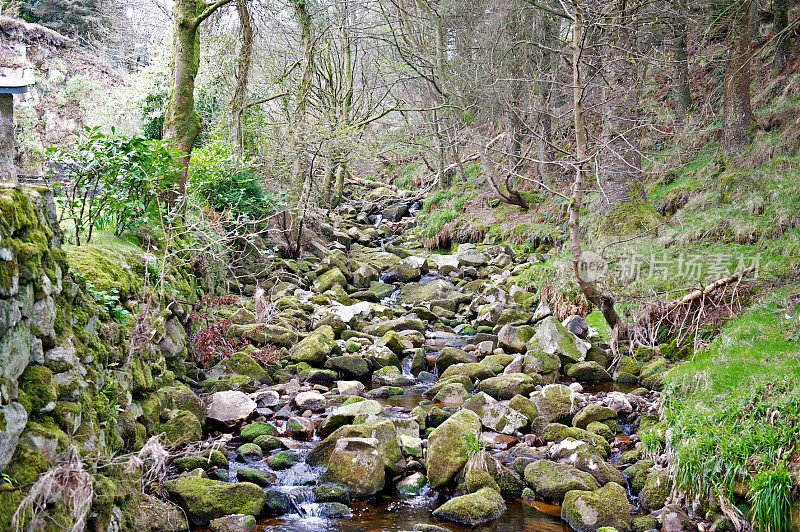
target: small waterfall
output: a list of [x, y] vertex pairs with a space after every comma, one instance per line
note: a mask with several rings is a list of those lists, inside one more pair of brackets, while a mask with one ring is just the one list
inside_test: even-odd
[[381, 299], [381, 303], [388, 306], [392, 306], [397, 304], [397, 300], [401, 292], [401, 289], [395, 289], [390, 295], [385, 297], [386, 298]]
[[312, 489], [307, 487], [299, 487], [293, 489], [287, 493], [291, 506], [301, 518], [314, 517], [319, 516], [320, 505], [315, 502], [315, 498]]
[[369, 222], [370, 221], [372, 226], [376, 228], [379, 227], [383, 220], [383, 215], [381, 214], [377, 214], [375, 215], [370, 215], [368, 218]]
[[411, 366], [413, 357], [409, 356], [402, 359], [402, 376], [407, 377], [415, 378], [411, 372]]

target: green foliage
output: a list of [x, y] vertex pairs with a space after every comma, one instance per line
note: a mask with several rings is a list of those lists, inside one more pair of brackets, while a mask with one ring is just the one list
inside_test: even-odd
[[94, 88], [94, 83], [86, 76], [79, 74], [70, 78], [67, 82], [65, 88], [58, 93], [56, 97], [56, 102], [61, 106], [67, 105], [78, 106], [86, 99], [90, 96]]
[[161, 140], [163, 135], [164, 113], [168, 92], [165, 87], [157, 87], [155, 92], [151, 92], [144, 97], [141, 107], [142, 121], [142, 130], [145, 138], [152, 140]]
[[778, 464], [775, 468], [760, 472], [753, 480], [749, 497], [752, 503], [752, 520], [761, 532], [783, 532], [788, 531], [791, 518], [791, 494], [793, 487], [793, 481], [790, 473], [783, 464]]
[[458, 218], [459, 216], [458, 212], [451, 208], [443, 208], [441, 209], [437, 209], [431, 212], [423, 219], [422, 226], [422, 236], [426, 239], [434, 238], [442, 229], [444, 225]]
[[134, 230], [165, 210], [164, 199], [175, 192], [179, 168], [175, 154], [165, 141], [153, 141], [137, 136], [128, 138], [116, 136], [112, 127], [111, 135], [106, 135], [98, 128], [86, 128], [77, 138], [74, 146], [67, 149], [48, 147], [44, 153], [53, 168], [59, 168], [61, 182], [57, 200], [61, 208], [61, 223], [71, 221], [75, 245], [90, 242], [94, 226], [113, 226], [115, 235], [120, 236], [124, 231]]
[[121, 305], [120, 298], [120, 291], [116, 288], [112, 288], [108, 291], [97, 288], [93, 282], [85, 278], [85, 274], [79, 273], [75, 275], [83, 280], [86, 291], [103, 306], [105, 307], [114, 321], [118, 323], [126, 323], [131, 316], [131, 313]]
[[232, 154], [229, 147], [221, 143], [213, 143], [193, 151], [190, 166], [189, 178], [193, 193], [205, 200], [211, 207], [220, 212], [226, 211], [234, 218], [239, 219], [260, 220], [282, 208], [284, 203], [284, 197], [266, 192], [259, 176], [249, 165]]
[[478, 453], [484, 452], [486, 448], [486, 444], [473, 434], [468, 432], [465, 436], [467, 447], [467, 452], [468, 456], [476, 455]]

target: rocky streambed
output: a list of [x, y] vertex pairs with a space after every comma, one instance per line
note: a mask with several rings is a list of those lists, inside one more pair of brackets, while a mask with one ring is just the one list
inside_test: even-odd
[[[609, 348], [580, 315], [557, 320], [543, 300], [516, 283], [523, 272], [538, 266], [541, 256], [517, 253], [510, 247], [461, 244], [454, 254], [426, 254], [402, 234], [410, 219], [394, 224], [351, 211], [337, 233], [348, 238], [312, 259], [285, 261], [271, 288], [277, 317], [265, 324], [257, 319], [259, 301], [244, 297], [216, 309], [251, 346], [197, 377], [206, 402], [207, 438], [171, 464], [172, 478], [165, 483], [166, 492], [199, 530], [459, 530], [476, 527], [496, 531], [529, 530], [629, 531], [690, 529], [696, 526], [679, 507], [667, 504], [672, 487], [657, 443], [665, 436], [658, 420], [659, 386], [669, 361], [656, 350], [641, 349], [612, 368]], [[261, 347], [274, 344], [283, 347], [281, 359], [264, 367], [257, 361]], [[400, 234], [388, 246], [386, 236]], [[642, 439], [650, 443], [645, 454]]]

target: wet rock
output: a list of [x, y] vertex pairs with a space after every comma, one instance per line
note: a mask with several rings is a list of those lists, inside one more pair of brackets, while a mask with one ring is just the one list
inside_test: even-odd
[[285, 492], [275, 489], [269, 489], [264, 491], [266, 501], [263, 512], [266, 515], [282, 515], [288, 513], [292, 510], [292, 505], [288, 496]]
[[368, 288], [372, 282], [377, 281], [379, 277], [379, 273], [372, 265], [364, 264], [353, 273], [353, 284], [355, 287], [364, 289]]
[[514, 434], [528, 424], [528, 419], [522, 414], [514, 410], [483, 392], [480, 392], [464, 403], [464, 408], [475, 412], [478, 416], [482, 425], [490, 430], [504, 434]]
[[564, 498], [561, 515], [564, 520], [577, 532], [595, 532], [602, 527], [613, 527], [619, 532], [629, 532], [631, 524], [630, 510], [625, 489], [616, 483], [610, 483], [596, 491], [589, 491], [577, 490], [568, 492]]
[[249, 463], [257, 460], [262, 458], [263, 454], [262, 450], [257, 444], [251, 443], [246, 443], [241, 446], [237, 449], [237, 454], [244, 462]]
[[496, 490], [488, 487], [481, 489], [474, 493], [452, 498], [434, 511], [434, 516], [471, 527], [475, 527], [497, 519], [502, 515], [506, 508], [503, 498]]
[[574, 363], [569, 369], [567, 373], [568, 376], [581, 382], [590, 383], [610, 382], [613, 380], [610, 374], [599, 363], [592, 361]]
[[246, 467], [241, 467], [236, 472], [236, 477], [239, 482], [250, 482], [264, 487], [272, 485], [276, 481], [276, 477], [273, 473], [259, 471]]
[[461, 469], [467, 461], [469, 446], [467, 439], [468, 435], [477, 440], [480, 436], [481, 423], [478, 415], [469, 410], [460, 410], [441, 424], [428, 437], [428, 477], [430, 486], [434, 489], [446, 485]]
[[213, 519], [231, 514], [260, 515], [266, 503], [266, 495], [259, 486], [251, 483], [230, 483], [195, 477], [183, 477], [165, 482], [164, 486], [171, 499], [179, 505], [186, 513], [190, 521], [196, 525], [206, 525]]
[[521, 373], [512, 373], [500, 375], [482, 380], [479, 386], [479, 390], [484, 392], [497, 399], [507, 400], [517, 395], [521, 395], [525, 396], [532, 392], [536, 386], [542, 384], [541, 380], [537, 380], [534, 376]]
[[326, 398], [320, 393], [316, 391], [300, 392], [294, 399], [294, 403], [301, 411], [308, 410], [315, 412], [321, 412], [325, 410], [327, 403]]
[[592, 491], [597, 489], [599, 485], [592, 475], [581, 471], [571, 465], [554, 462], [547, 460], [539, 460], [526, 466], [524, 472], [525, 481], [539, 497], [561, 503], [568, 492], [572, 490], [583, 490]]
[[397, 485], [397, 490], [400, 495], [406, 497], [412, 497], [418, 495], [426, 482], [425, 476], [422, 473], [416, 472], [402, 479]]
[[280, 396], [277, 391], [271, 390], [265, 390], [261, 391], [258, 391], [250, 395], [251, 399], [255, 400], [259, 408], [269, 408], [277, 406], [279, 404]]
[[212, 396], [206, 412], [206, 417], [211, 420], [221, 423], [229, 427], [232, 427], [245, 421], [252, 415], [258, 406], [247, 394], [239, 391], [223, 391], [214, 393]]
[[352, 517], [352, 512], [347, 505], [337, 502], [323, 502], [318, 505], [316, 513], [319, 517], [330, 519], [339, 519]]
[[486, 431], [481, 434], [481, 441], [485, 443], [488, 448], [499, 450], [507, 450], [519, 442], [518, 438], [507, 434]]
[[610, 445], [603, 437], [575, 427], [569, 427], [565, 425], [556, 423], [550, 423], [542, 430], [542, 435], [547, 441], [551, 441], [558, 444], [568, 439], [584, 442], [594, 452], [602, 456], [608, 456], [610, 453]]
[[322, 365], [336, 345], [335, 340], [335, 334], [333, 328], [328, 325], [323, 325], [310, 334], [305, 338], [290, 351], [291, 360], [296, 363], [303, 362], [313, 365]]
[[375, 344], [385, 346], [398, 356], [402, 356], [403, 352], [406, 348], [401, 339], [399, 334], [395, 331], [389, 331]]
[[212, 532], [254, 532], [256, 529], [256, 519], [250, 515], [235, 514], [237, 515], [230, 515], [212, 520], [210, 524], [210, 528]]
[[350, 493], [346, 488], [333, 484], [320, 484], [315, 486], [312, 491], [317, 502], [338, 502], [344, 504], [348, 504], [351, 498]]
[[372, 495], [383, 489], [385, 482], [385, 472], [383, 460], [377, 448], [377, 441], [373, 438], [343, 438], [338, 440], [328, 462], [328, 468], [322, 477], [323, 481], [339, 484], [347, 488], [354, 497], [364, 497]]
[[311, 439], [313, 436], [315, 427], [313, 421], [305, 417], [293, 416], [287, 421], [286, 428], [286, 435], [292, 438], [301, 439]]
[[610, 482], [615, 482], [624, 487], [627, 485], [624, 475], [618, 470], [599, 456], [581, 452], [575, 454], [575, 459], [570, 461], [576, 468], [592, 475], [602, 487]]

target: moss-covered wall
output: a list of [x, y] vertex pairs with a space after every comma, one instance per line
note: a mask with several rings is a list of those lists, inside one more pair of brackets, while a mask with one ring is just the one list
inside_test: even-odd
[[[186, 373], [187, 335], [179, 320], [187, 311], [173, 302], [167, 310], [140, 303], [136, 297], [142, 286], [136, 263], [124, 264], [90, 248], [70, 251], [69, 256], [61, 249], [53, 199], [45, 189], [0, 184], [0, 474], [3, 488], [24, 487], [14, 491], [0, 491], [0, 523], [9, 523], [29, 483], [35, 481], [70, 445], [78, 449], [95, 478], [96, 498], [92, 528], [105, 529], [111, 520], [117, 520], [118, 529], [125, 529], [143, 513], [135, 501], [142, 496], [136, 479], [108, 467], [114, 456], [140, 449], [150, 435], [165, 432], [170, 442], [182, 438], [201, 439], [205, 411], [198, 397], [187, 386], [175, 381]], [[88, 280], [97, 290], [119, 288], [133, 317], [115, 321], [106, 305], [86, 289]], [[55, 506], [43, 529], [54, 528], [68, 515]]]

